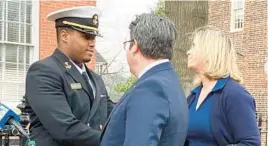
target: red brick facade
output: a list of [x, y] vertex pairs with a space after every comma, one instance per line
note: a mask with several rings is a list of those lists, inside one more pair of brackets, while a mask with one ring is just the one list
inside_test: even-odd
[[258, 111], [261, 112], [266, 113], [267, 109], [267, 78], [264, 71], [264, 64], [265, 56], [267, 56], [267, 1], [245, 1], [244, 26], [243, 30], [235, 32], [230, 32], [231, 10], [231, 1], [209, 1], [209, 12], [208, 23], [216, 26], [220, 28], [229, 33], [231, 37], [235, 47], [243, 56], [239, 55], [238, 60], [240, 69], [243, 75], [244, 80], [244, 84], [251, 94], [255, 97]]
[[[232, 32], [230, 31], [231, 13], [231, 5], [232, 5], [230, 1], [209, 1], [209, 12], [208, 23], [216, 26], [220, 28], [229, 33], [231, 37], [235, 47], [242, 55], [238, 56], [239, 67], [243, 75], [244, 84], [247, 89], [253, 96], [256, 100], [257, 112], [264, 114], [263, 120], [265, 121], [267, 116], [266, 116], [268, 108], [267, 103], [268, 105], [267, 97], [268, 99], [267, 77], [264, 71], [265, 58], [267, 55], [267, 21], [267, 1], [250, 1], [246, 0], [245, 4], [244, 19], [244, 27], [242, 31]], [[265, 133], [262, 133], [262, 138], [263, 146], [267, 141], [265, 138]], [[266, 122], [263, 122], [263, 131], [265, 131]]]
[[[39, 34], [40, 40], [39, 49], [39, 58], [42, 59], [52, 54], [54, 50], [57, 46], [56, 39], [56, 34], [55, 25], [54, 23], [47, 20], [46, 17], [50, 12], [60, 9], [70, 7], [88, 5], [94, 6], [96, 5], [96, 1], [94, 0], [83, 0], [85, 1], [80, 0], [82, 1], [40, 1], [40, 21], [39, 30], [40, 28]], [[88, 64], [91, 69], [94, 69], [96, 59], [97, 58], [93, 57], [92, 61]]]

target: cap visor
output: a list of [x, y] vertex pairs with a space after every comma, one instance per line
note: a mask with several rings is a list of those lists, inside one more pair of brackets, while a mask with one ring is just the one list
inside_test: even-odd
[[89, 34], [100, 37], [103, 37], [100, 33], [96, 31], [90, 30], [81, 29], [76, 27], [70, 27], [72, 28], [83, 33]]

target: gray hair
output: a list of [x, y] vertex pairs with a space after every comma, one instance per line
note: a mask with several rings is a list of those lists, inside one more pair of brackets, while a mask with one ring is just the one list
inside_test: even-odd
[[171, 59], [172, 57], [174, 44], [177, 38], [177, 31], [175, 26], [173, 22], [168, 19], [165, 15], [161, 15], [153, 13], [147, 14], [143, 13], [145, 14], [138, 15], [134, 21], [132, 21], [129, 27], [130, 31], [130, 36], [132, 40], [136, 40], [141, 50], [142, 54], [146, 57], [154, 59]]

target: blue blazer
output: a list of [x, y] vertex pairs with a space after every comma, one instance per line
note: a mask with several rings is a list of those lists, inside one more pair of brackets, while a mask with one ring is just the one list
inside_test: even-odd
[[125, 95], [121, 99], [116, 107], [115, 107], [104, 128], [101, 139], [101, 146], [183, 146], [187, 134], [188, 122], [188, 111], [187, 102], [181, 85], [177, 75], [169, 61], [156, 66], [147, 71]]
[[[255, 101], [253, 97], [238, 83], [229, 77], [223, 79], [223, 84], [217, 88], [213, 94], [212, 106], [211, 109], [211, 127], [213, 135], [216, 141], [219, 146], [225, 146], [229, 144], [234, 144], [237, 146], [260, 146], [261, 144], [259, 131], [257, 125], [255, 110], [256, 109], [255, 105]], [[189, 106], [190, 106], [193, 100], [196, 95], [192, 92], [187, 99]]]

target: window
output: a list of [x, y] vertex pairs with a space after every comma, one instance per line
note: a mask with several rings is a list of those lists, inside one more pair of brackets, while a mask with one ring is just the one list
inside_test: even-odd
[[108, 69], [106, 69], [107, 67], [107, 63], [105, 62], [97, 62], [96, 64], [95, 71], [96, 73], [101, 75], [107, 73], [108, 73]]
[[27, 71], [30, 65], [34, 59], [34, 53], [33, 30], [33, 1], [19, 0], [1, 0], [0, 3], [0, 101], [3, 102], [14, 104], [13, 107], [19, 103], [22, 97], [25, 93], [25, 79]]
[[241, 30], [244, 26], [244, 14], [245, 0], [232, 0], [232, 11], [231, 26], [231, 31], [237, 30]]

